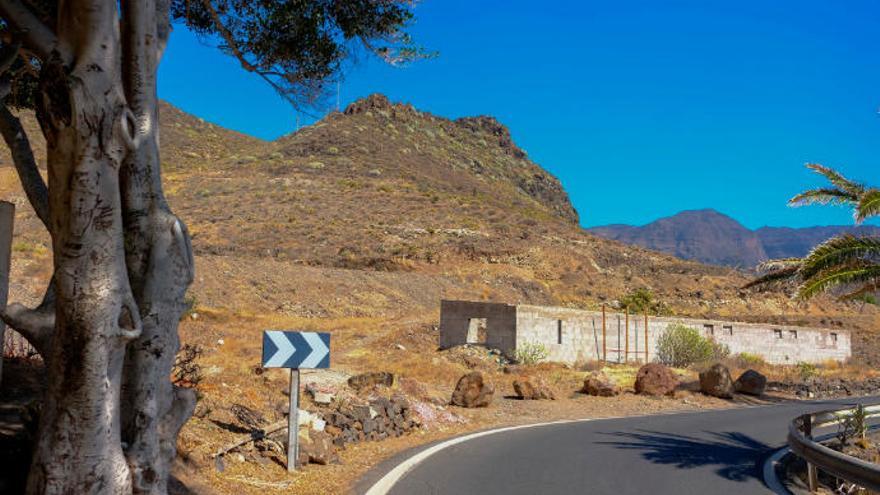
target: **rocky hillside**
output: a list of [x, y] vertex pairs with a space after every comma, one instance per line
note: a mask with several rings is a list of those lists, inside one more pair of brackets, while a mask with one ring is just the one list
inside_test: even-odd
[[[200, 305], [241, 313], [275, 313], [292, 317], [403, 317], [436, 313], [441, 298], [483, 299], [594, 308], [603, 302], [612, 302], [635, 288], [647, 287], [673, 311], [681, 314], [752, 318], [762, 314], [775, 315], [794, 307], [785, 296], [745, 293], [738, 289], [747, 279], [735, 271], [681, 260], [671, 256], [597, 237], [578, 227], [578, 217], [559, 181], [532, 161], [513, 142], [507, 129], [494, 118], [482, 116], [449, 121], [375, 94], [290, 135], [269, 143], [218, 127], [163, 103], [160, 116], [163, 166], [168, 199], [193, 232], [198, 274], [192, 295]], [[20, 204], [12, 287], [14, 300], [34, 301], [50, 272], [48, 239], [23, 199], [7, 157], [1, 157], [0, 196]], [[765, 256], [753, 233], [740, 231], [736, 246], [717, 251], [709, 261], [732, 264], [737, 253], [751, 250], [750, 263]], [[673, 252], [686, 247], [674, 236], [675, 226], [658, 227], [652, 247]], [[715, 222], [702, 228], [702, 238], [728, 239], [734, 222], [717, 214]], [[32, 117], [22, 115], [34, 141], [38, 141]], [[812, 309], [786, 312], [792, 318], [811, 313]], [[702, 251], [691, 249], [687, 256], [703, 260]]]
[[833, 236], [846, 232], [858, 235], [880, 235], [880, 227], [868, 226], [831, 226], [800, 228], [765, 227], [752, 231], [728, 216], [711, 209], [684, 211], [672, 216], [660, 219], [643, 226], [613, 225], [590, 228], [590, 232], [603, 237], [675, 255], [680, 258], [712, 264], [744, 268], [751, 268], [768, 259], [803, 257], [811, 248]]

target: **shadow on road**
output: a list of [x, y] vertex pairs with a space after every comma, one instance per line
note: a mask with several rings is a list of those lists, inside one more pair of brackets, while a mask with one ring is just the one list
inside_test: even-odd
[[744, 481], [750, 478], [762, 479], [760, 460], [773, 449], [769, 446], [741, 433], [731, 432], [705, 432], [701, 437], [649, 431], [619, 432], [606, 434], [619, 438], [619, 440], [598, 443], [624, 449], [644, 451], [641, 456], [652, 463], [672, 465], [681, 469], [686, 469], [704, 466], [717, 466], [716, 473], [723, 478], [734, 481]]

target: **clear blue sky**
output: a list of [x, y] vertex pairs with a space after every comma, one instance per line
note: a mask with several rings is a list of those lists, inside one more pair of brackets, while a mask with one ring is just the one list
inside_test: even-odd
[[[341, 94], [343, 104], [376, 91], [444, 117], [491, 114], [506, 124], [532, 159], [560, 178], [586, 226], [614, 223], [640, 224], [686, 209], [713, 207], [753, 228], [765, 225], [799, 226], [851, 222], [850, 212], [832, 207], [787, 208], [784, 202], [801, 189], [821, 184], [802, 164], [813, 161], [836, 167], [853, 178], [880, 185], [880, 2], [871, 0], [825, 1], [586, 1], [534, 2], [515, 0], [424, 0], [417, 8], [413, 34], [421, 44], [440, 53], [438, 58], [398, 70], [366, 58], [346, 72]], [[273, 138], [294, 130], [294, 113], [263, 81], [241, 70], [236, 62], [177, 26], [160, 71], [160, 97], [211, 122], [264, 138]]]

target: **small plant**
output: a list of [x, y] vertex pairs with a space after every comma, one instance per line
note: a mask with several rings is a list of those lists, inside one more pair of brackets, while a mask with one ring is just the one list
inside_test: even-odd
[[805, 362], [798, 362], [796, 365], [798, 375], [802, 380], [806, 380], [810, 378], [814, 377], [818, 375], [818, 368], [813, 364]]
[[536, 364], [544, 360], [548, 357], [548, 352], [545, 346], [541, 343], [525, 342], [518, 346], [515, 353], [515, 357], [517, 362], [524, 365], [531, 365]]
[[656, 314], [664, 314], [668, 313], [668, 309], [662, 302], [655, 300], [655, 296], [651, 290], [646, 288], [638, 288], [621, 298], [620, 302], [620, 306], [627, 309], [631, 313], [636, 314], [640, 314], [647, 311]]
[[751, 368], [764, 365], [766, 363], [763, 357], [757, 354], [745, 352], [736, 355], [735, 357], [736, 363], [738, 367], [745, 368]]
[[847, 445], [852, 439], [856, 439], [856, 443], [863, 448], [867, 448], [867, 414], [863, 405], [859, 404], [849, 413], [842, 413], [837, 415], [840, 419], [836, 436], [841, 448]]
[[667, 325], [666, 330], [661, 334], [658, 340], [658, 360], [664, 364], [676, 367], [684, 367], [703, 362], [725, 358], [729, 353], [729, 348], [701, 335], [698, 329], [677, 323]]

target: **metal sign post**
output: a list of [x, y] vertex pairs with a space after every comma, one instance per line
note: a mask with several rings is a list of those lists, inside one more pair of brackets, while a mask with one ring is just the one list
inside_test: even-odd
[[298, 444], [298, 422], [300, 369], [307, 369], [328, 368], [330, 363], [330, 333], [302, 332], [263, 331], [262, 366], [266, 368], [290, 368], [288, 430], [287, 467], [289, 472], [294, 472], [299, 451]]

